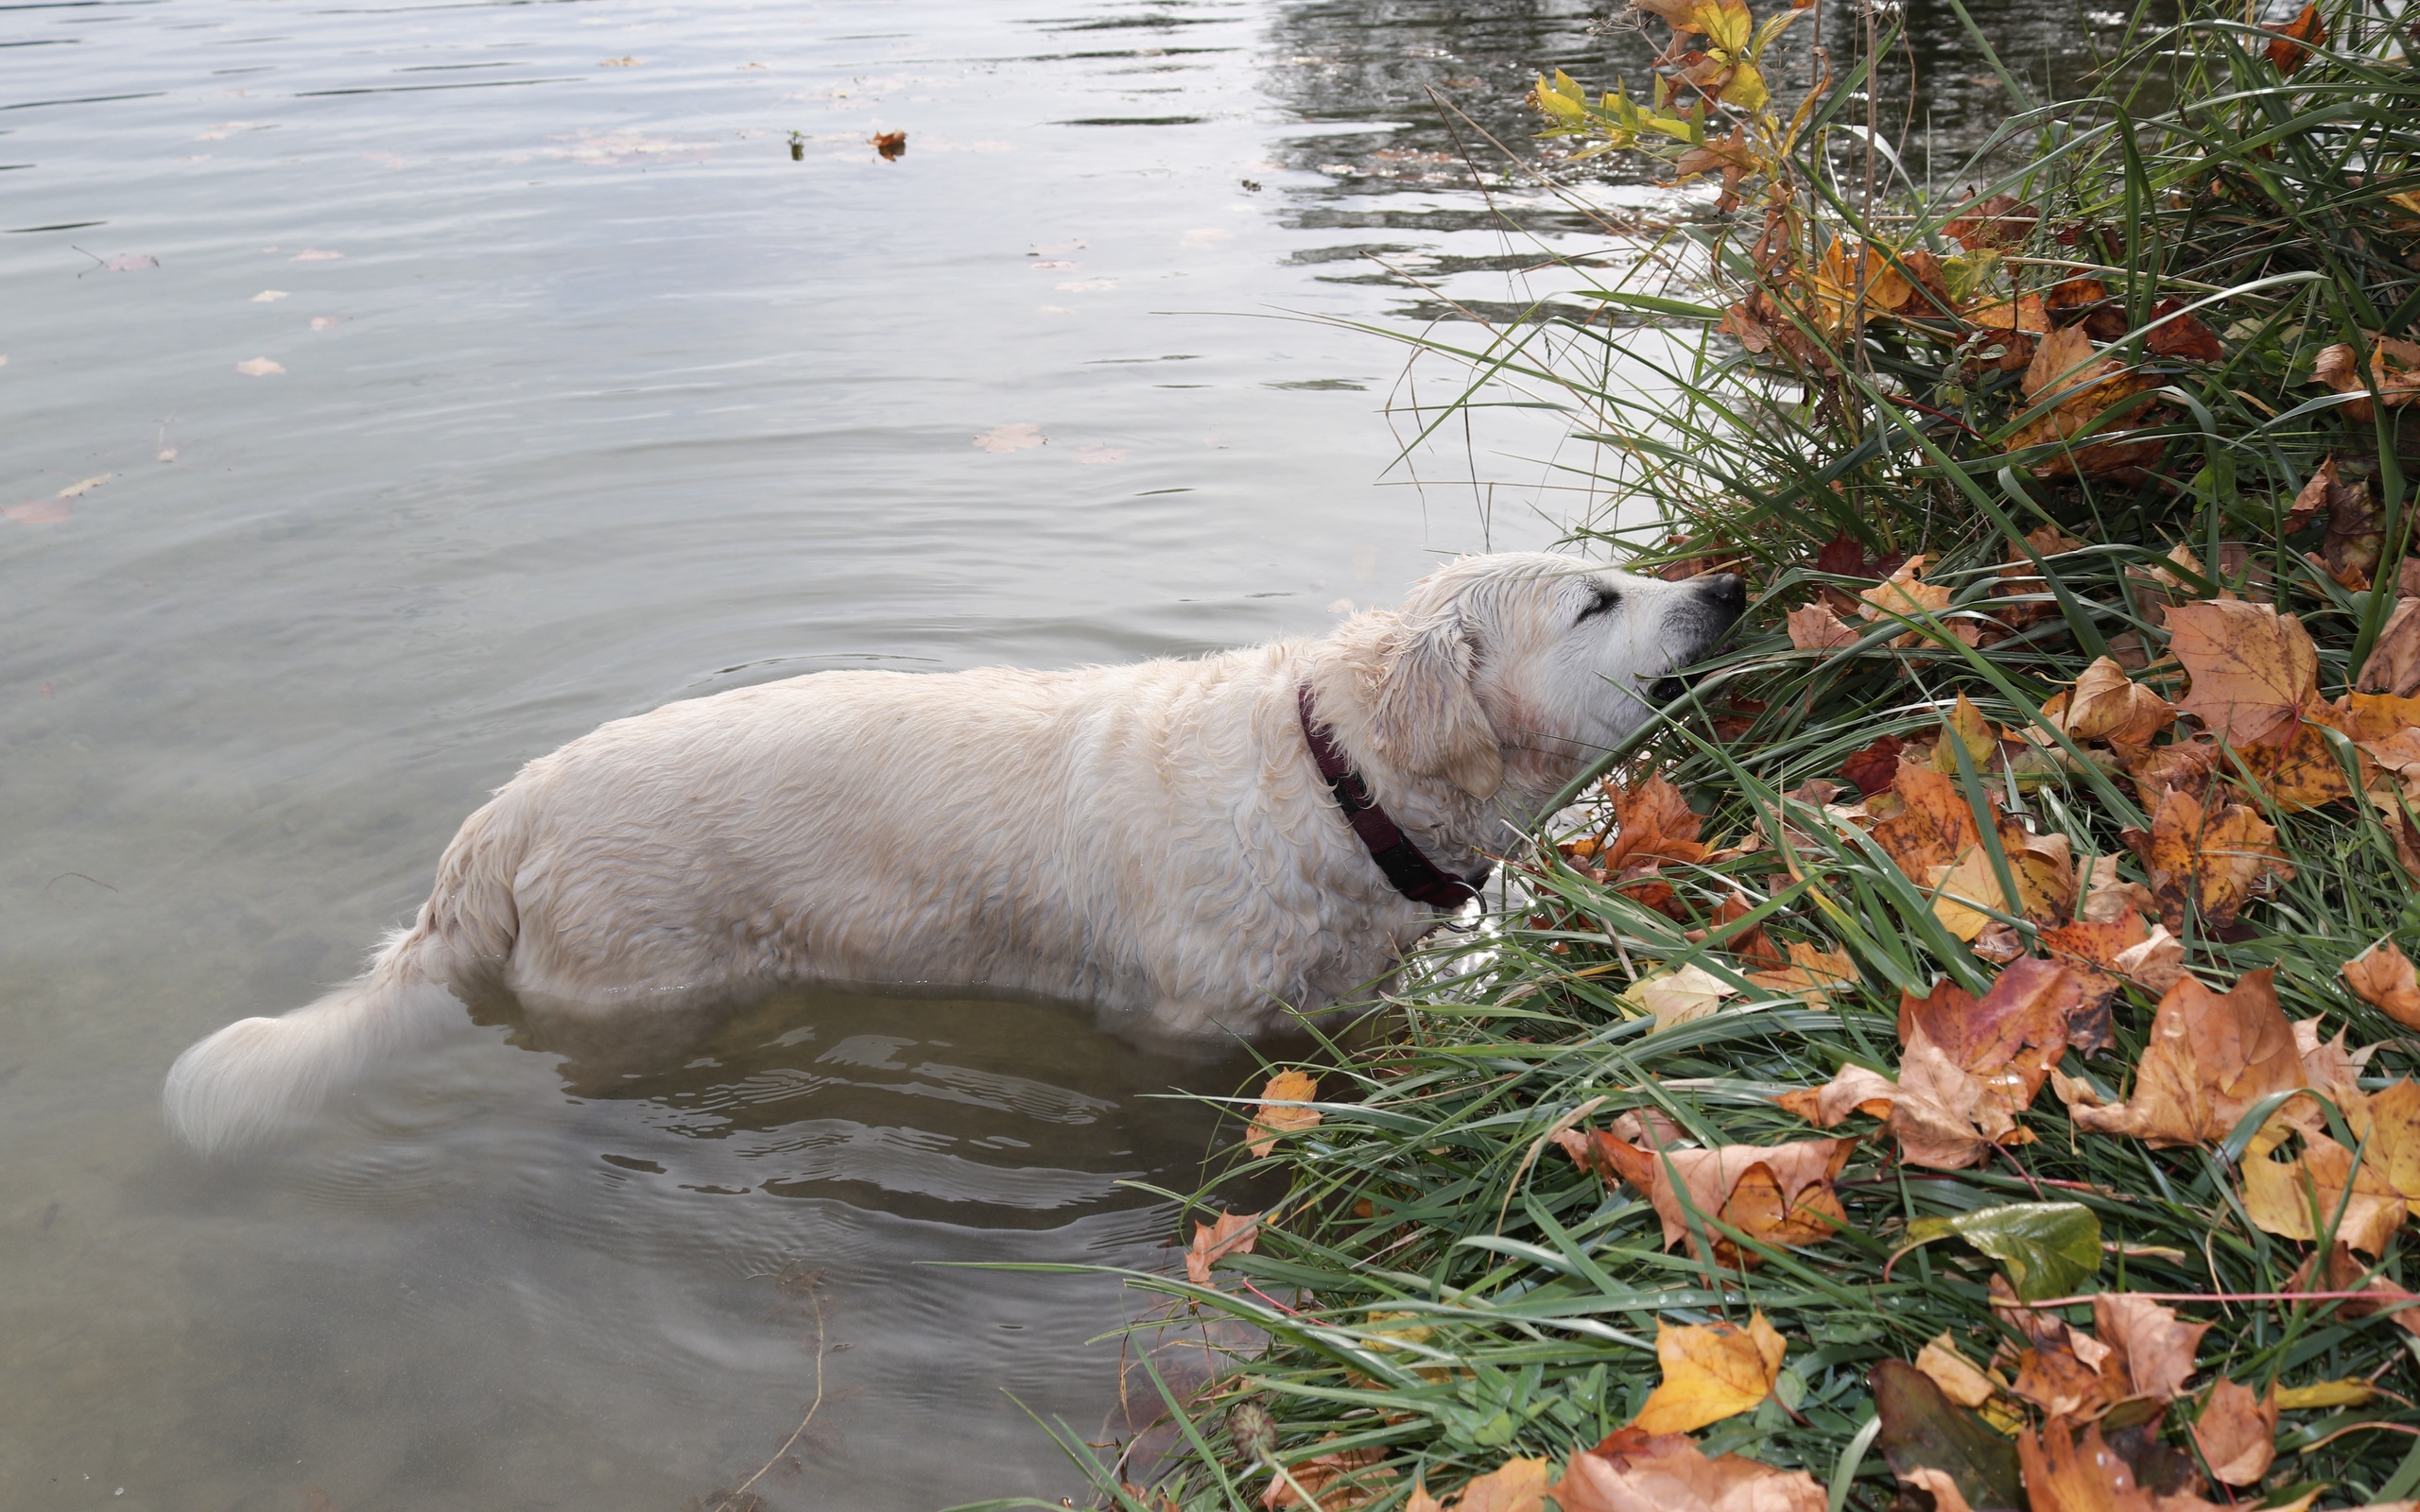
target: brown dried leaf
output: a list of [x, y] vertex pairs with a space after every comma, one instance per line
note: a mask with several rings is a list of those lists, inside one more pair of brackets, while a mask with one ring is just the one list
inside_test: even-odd
[[2420, 693], [2420, 598], [2401, 598], [2381, 629], [2355, 681], [2355, 687], [2366, 692], [2406, 696]]
[[2187, 912], [2198, 912], [2205, 929], [2222, 929], [2232, 924], [2243, 905], [2270, 885], [2270, 878], [2290, 879], [2294, 872], [2275, 845], [2276, 831], [2244, 804], [2222, 804], [2210, 809], [2172, 787], [2159, 799], [2150, 833], [2130, 829], [2122, 832], [2150, 874], [2152, 892], [2159, 904], [2162, 919], [2171, 931], [2183, 930]]
[[2273, 606], [2238, 600], [2179, 605], [2169, 610], [2170, 650], [2191, 677], [2191, 688], [2178, 708], [2237, 744], [2285, 744], [2303, 716], [2319, 705], [2316, 650], [2297, 616], [2280, 615]]
[[1188, 1279], [1197, 1285], [1210, 1285], [1212, 1265], [1226, 1255], [1253, 1253], [1263, 1213], [1242, 1214], [1223, 1212], [1214, 1224], [1196, 1224], [1197, 1232], [1184, 1259]]
[[2127, 1134], [2162, 1147], [2222, 1141], [2253, 1105], [2271, 1092], [2302, 1087], [2308, 1083], [2295, 1039], [2278, 1003], [2270, 969], [2245, 974], [2230, 992], [2215, 993], [2190, 975], [2180, 979], [2160, 1001], [2136, 1074], [2134, 1093], [2127, 1103], [2108, 1108], [2072, 1107], [2071, 1115], [2080, 1131]]
[[2282, 75], [2290, 76], [2308, 60], [2313, 49], [2325, 45], [2328, 34], [2315, 0], [2307, 0], [2306, 4], [2291, 21], [2263, 26], [2263, 30], [2275, 34], [2275, 38], [2266, 46], [2266, 57]]
[[2420, 1029], [2420, 974], [2391, 936], [2381, 938], [2342, 968], [2342, 978], [2356, 995], [2406, 1027]]
[[1862, 632], [1840, 619], [1820, 601], [1789, 611], [1785, 620], [1791, 646], [1801, 650], [1824, 650], [1853, 644], [1860, 638]]
[[2192, 1435], [2213, 1477], [2232, 1486], [2256, 1486], [2274, 1459], [2278, 1407], [2273, 1382], [2264, 1399], [2234, 1382], [2221, 1379], [2213, 1385], [2201, 1417], [2192, 1426]]
[[1574, 1454], [1553, 1495], [1563, 1512], [1824, 1512], [1827, 1503], [1824, 1487], [1805, 1470], [1783, 1470], [1732, 1453], [1708, 1460], [1694, 1442], [1680, 1434], [1651, 1436], [1624, 1428], [1590, 1452]]

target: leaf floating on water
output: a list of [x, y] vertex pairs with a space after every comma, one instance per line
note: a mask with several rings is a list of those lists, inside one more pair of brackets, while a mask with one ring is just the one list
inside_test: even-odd
[[896, 161], [904, 156], [907, 146], [907, 134], [903, 129], [879, 133], [869, 139], [869, 144], [876, 148], [878, 155], [886, 162]]
[[978, 449], [994, 453], [1010, 453], [1046, 445], [1047, 440], [1037, 425], [1027, 423], [1013, 423], [999, 426], [973, 438], [973, 445]]
[[30, 502], [0, 509], [0, 517], [21, 524], [41, 525], [61, 523], [74, 514], [75, 505], [72, 500], [54, 497]]
[[251, 302], [273, 302], [289, 297], [287, 290], [268, 289], [251, 297]]
[[1077, 462], [1088, 465], [1104, 465], [1121, 462], [1127, 458], [1127, 451], [1102, 442], [1093, 442], [1075, 448], [1071, 455]]
[[157, 259], [147, 254], [122, 254], [105, 262], [104, 268], [109, 271], [129, 272], [160, 266]]
[[282, 365], [269, 358], [261, 356], [240, 362], [234, 367], [237, 372], [251, 376], [263, 376], [282, 374], [286, 371]]
[[310, 329], [317, 331], [330, 329], [341, 323], [341, 318], [321, 316], [312, 318], [310, 321]]
[[598, 67], [631, 67], [642, 66], [641, 60], [632, 56], [626, 55], [620, 58], [600, 60]]
[[346, 255], [337, 249], [306, 249], [289, 258], [290, 262], [299, 263], [340, 260]]

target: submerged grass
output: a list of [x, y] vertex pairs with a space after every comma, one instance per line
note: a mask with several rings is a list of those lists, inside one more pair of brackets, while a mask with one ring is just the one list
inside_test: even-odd
[[[1574, 1165], [1551, 1136], [1652, 1109], [1702, 1145], [1782, 1143], [1814, 1132], [1773, 1100], [1857, 1064], [1894, 1073], [1899, 999], [1945, 978], [1979, 992], [2001, 968], [1943, 926], [1932, 894], [1853, 826], [1820, 823], [1805, 788], [1885, 735], [1933, 740], [1957, 698], [2048, 752], [2031, 764], [1967, 754], [1953, 774], [1989, 837], [1992, 802], [2083, 854], [2119, 855], [2159, 794], [2046, 722], [2043, 706], [2102, 654], [2157, 672], [2169, 639], [2162, 605], [2231, 590], [2301, 616], [2329, 696], [2345, 691], [2394, 610], [2420, 438], [2394, 402], [2392, 362], [2342, 392], [2312, 381], [2325, 348], [2402, 336], [2420, 312], [2420, 89], [2409, 7], [2331, 4], [2299, 53], [2239, 6], [2145, 7], [2081, 96], [2017, 111], [1943, 198], [1899, 175], [1862, 87], [1897, 41], [1887, 14], [1836, 28], [1828, 80], [1762, 140], [1705, 110], [1666, 154], [1737, 145], [1744, 211], [1691, 226], [1693, 284], [1551, 301], [1476, 348], [1405, 338], [1468, 369], [1464, 405], [1492, 384], [1562, 405], [1594, 447], [1585, 486], [1630, 498], [1629, 525], [1577, 536], [1646, 570], [1743, 570], [1755, 600], [1731, 647], [1651, 732], [1572, 784], [1577, 803], [1509, 860], [1514, 896], [1482, 929], [1430, 950], [1413, 988], [1374, 1010], [1360, 1038], [1324, 1042], [1316, 1126], [1235, 1162], [1185, 1207], [1201, 1222], [1244, 1201], [1270, 1213], [1251, 1253], [1227, 1255], [1210, 1284], [1137, 1276], [1174, 1308], [1250, 1322], [1268, 1341], [1202, 1391], [1168, 1394], [1174, 1450], [1150, 1477], [1062, 1435], [1117, 1507], [1401, 1506], [1524, 1455], [1560, 1463], [1634, 1418], [1657, 1381], [1658, 1327], [1763, 1314], [1789, 1344], [1771, 1400], [1705, 1431], [1700, 1447], [1812, 1472], [1830, 1507], [1931, 1509], [1876, 1450], [1875, 1368], [1945, 1333], [1978, 1362], [2013, 1335], [1987, 1299], [1994, 1262], [1956, 1244], [1904, 1249], [1910, 1225], [2012, 1202], [2075, 1201], [2098, 1217], [2102, 1263], [2078, 1289], [2174, 1294], [2187, 1318], [2211, 1323], [2196, 1382], [2372, 1381], [2388, 1391], [2361, 1405], [2288, 1411], [2275, 1469], [2235, 1496], [2248, 1505], [2396, 1500], [2420, 1492], [2420, 1342], [2388, 1316], [2286, 1297], [2309, 1250], [2248, 1220], [2236, 1170], [2248, 1126], [2224, 1145], [2169, 1148], [2076, 1128], [2048, 1095], [2026, 1118], [2037, 1139], [1952, 1172], [1905, 1163], [1873, 1125], [1836, 1184], [1847, 1225], [1821, 1243], [1784, 1247], [1697, 1211], [1691, 1227], [1762, 1261], [1743, 1273], [1691, 1242], [1668, 1250], [1649, 1202]], [[2288, 1014], [2378, 1045], [2365, 1087], [2420, 1069], [2420, 1042], [2346, 988], [2339, 970], [2374, 939], [2420, 936], [2420, 858], [2392, 797], [2290, 811], [2248, 783], [2293, 871], [2229, 925], [2182, 918], [2186, 968], [2214, 985], [2270, 966]], [[1651, 909], [1585, 864], [1611, 814], [1589, 782], [1655, 771], [1688, 796], [1715, 854], [1662, 869], [1679, 905]], [[1947, 599], [1859, 626], [1848, 644], [1800, 650], [1784, 628], [1788, 610], [1862, 591], [1908, 553]], [[2029, 396], [2024, 352], [2083, 320], [2128, 376], [2063, 425], [2052, 395]], [[1778, 942], [1845, 953], [1857, 977], [1815, 1004], [1753, 982], [1730, 949], [1759, 924]], [[1659, 1029], [1624, 990], [1687, 964], [1737, 989], [1720, 1013]], [[2142, 1051], [2156, 994], [2130, 984], [2116, 1001], [2114, 1052], [2064, 1063], [2114, 1101]], [[2363, 493], [2367, 528], [2291, 513], [2325, 458]], [[2102, 296], [1996, 332], [1979, 311], [2098, 279]], [[1992, 936], [2032, 949], [2039, 924], [2004, 914]], [[2001, 192], [2023, 203], [1979, 230], [1971, 202]], [[1578, 133], [1602, 143], [1625, 129], [1610, 104]], [[2187, 1453], [2188, 1400], [2169, 1413], [2167, 1438]], [[1732, 842], [1789, 835], [1793, 862]], [[1716, 909], [1736, 889], [1754, 911], [1722, 923]], [[2376, 1274], [2405, 1283], [2392, 1248]]]

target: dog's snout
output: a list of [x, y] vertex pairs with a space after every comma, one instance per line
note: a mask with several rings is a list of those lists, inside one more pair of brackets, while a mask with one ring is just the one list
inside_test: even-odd
[[1708, 604], [1720, 616], [1725, 628], [1744, 612], [1747, 600], [1744, 579], [1737, 573], [1703, 576], [1696, 580], [1699, 591]]

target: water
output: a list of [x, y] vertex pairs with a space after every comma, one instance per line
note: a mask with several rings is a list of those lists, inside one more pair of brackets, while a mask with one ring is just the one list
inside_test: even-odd
[[[1073, 1006], [790, 993], [631, 1075], [589, 1076], [491, 1024], [369, 1089], [286, 1153], [204, 1166], [165, 1141], [154, 1099], [174, 1054], [225, 1021], [305, 1002], [417, 903], [454, 826], [521, 762], [612, 716], [817, 667], [1083, 663], [1315, 632], [1460, 549], [1535, 546], [1603, 501], [1562, 472], [1552, 419], [1516, 411], [1397, 465], [1400, 349], [1308, 316], [1401, 325], [1524, 304], [1539, 253], [1493, 218], [1506, 209], [1565, 239], [1584, 222], [1517, 178], [1474, 186], [1428, 102], [1431, 86], [1509, 141], [1531, 66], [1645, 56], [1635, 38], [1589, 39], [1582, 8], [1247, 0], [278, 6], [222, 0], [79, 0], [0, 8], [0, 1503], [13, 1508], [677, 1508], [763, 1466], [826, 1384], [811, 1429], [757, 1488], [778, 1506], [878, 1509], [1081, 1488], [1025, 1411], [1096, 1434], [1115, 1395], [1116, 1347], [1086, 1343], [1137, 1305], [1112, 1283], [942, 1265], [1020, 1260], [1167, 1266], [1173, 1213], [1136, 1184], [1192, 1187], [1214, 1121], [1167, 1089], [1233, 1090], [1248, 1058], [1173, 1059], [1105, 1038]], [[1661, 206], [1662, 192], [1608, 179], [1586, 191], [1601, 206]], [[897, 129], [907, 153], [884, 162], [865, 139]]]

